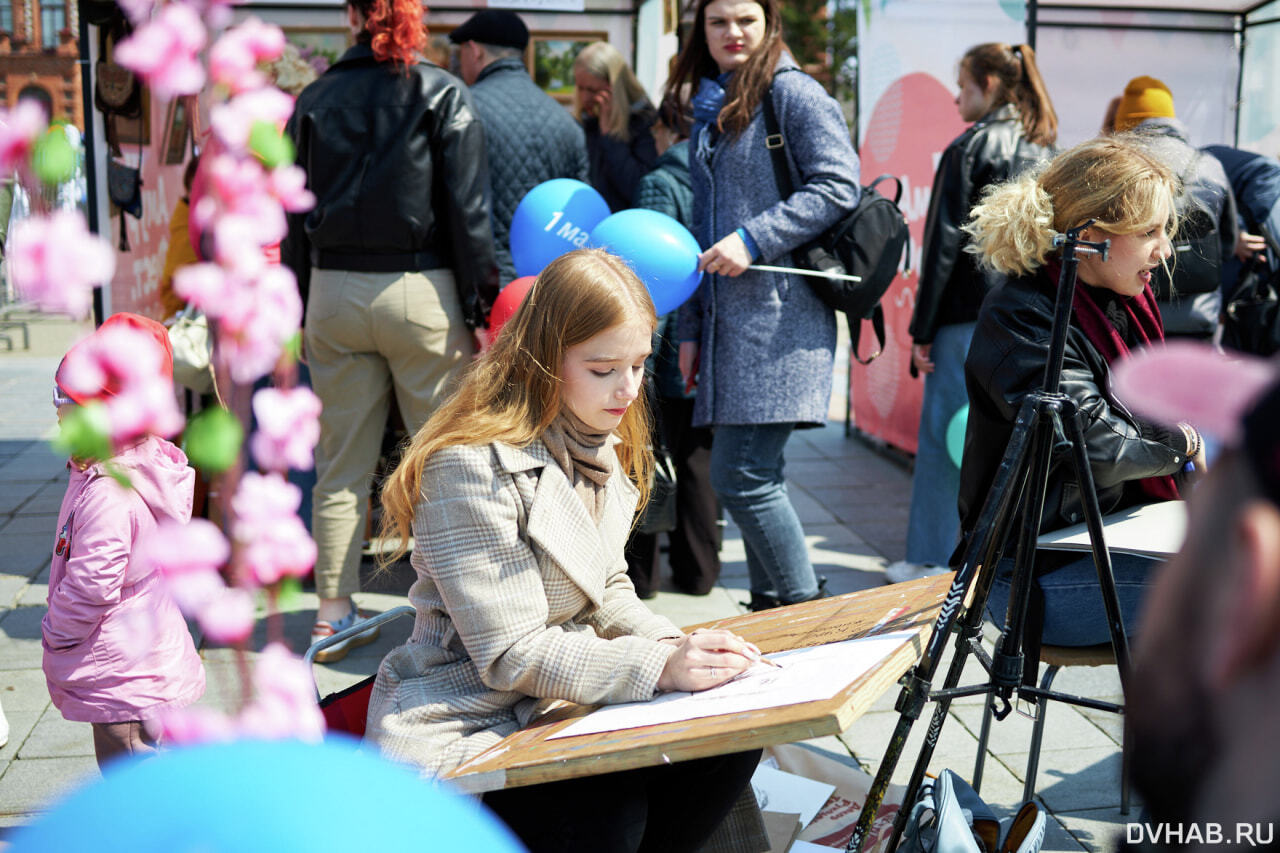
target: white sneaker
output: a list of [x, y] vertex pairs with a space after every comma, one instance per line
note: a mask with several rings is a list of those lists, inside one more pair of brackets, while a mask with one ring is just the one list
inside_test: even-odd
[[948, 567], [932, 563], [915, 563], [901, 560], [892, 563], [886, 567], [885, 572], [886, 582], [892, 584], [900, 583], [937, 575], [951, 571]]
[[2, 706], [0, 706], [0, 748], [4, 747], [8, 742], [10, 730], [9, 724], [4, 714]]

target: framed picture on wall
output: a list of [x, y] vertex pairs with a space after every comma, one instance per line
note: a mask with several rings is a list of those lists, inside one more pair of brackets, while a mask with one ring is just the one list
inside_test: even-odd
[[169, 103], [165, 127], [165, 143], [163, 164], [168, 165], [179, 165], [185, 163], [191, 131], [188, 98], [178, 97]]
[[562, 32], [536, 32], [532, 34], [526, 57], [526, 62], [531, 76], [537, 85], [564, 105], [571, 106], [574, 92], [573, 63], [579, 52], [593, 41], [608, 41], [607, 32]]

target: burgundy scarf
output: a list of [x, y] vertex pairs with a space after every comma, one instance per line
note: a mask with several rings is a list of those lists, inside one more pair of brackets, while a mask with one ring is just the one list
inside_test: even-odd
[[[1110, 367], [1130, 354], [1129, 346], [1094, 299], [1091, 287], [1078, 279], [1074, 293], [1073, 306], [1076, 322], [1092, 345], [1097, 349]], [[1146, 346], [1164, 341], [1163, 324], [1151, 286], [1146, 286], [1141, 293], [1131, 298], [1120, 297], [1115, 301], [1128, 315], [1129, 327], [1137, 341]], [[1145, 496], [1158, 501], [1179, 499], [1179, 492], [1172, 476], [1165, 475], [1138, 480], [1137, 485]], [[1055, 286], [1060, 279], [1061, 263], [1057, 258], [1045, 263], [1045, 271]]]

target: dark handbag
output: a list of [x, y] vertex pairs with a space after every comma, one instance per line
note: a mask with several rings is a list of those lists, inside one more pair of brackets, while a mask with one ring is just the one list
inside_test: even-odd
[[655, 466], [651, 480], [649, 497], [636, 528], [638, 533], [653, 534], [670, 532], [678, 526], [677, 489], [677, 473], [674, 459], [666, 443], [657, 397], [650, 382], [646, 391], [653, 418], [652, 434]]
[[[910, 257], [908, 224], [898, 205], [902, 191], [902, 181], [893, 175], [881, 175], [869, 185], [862, 187], [858, 205], [813, 241], [791, 252], [798, 267], [861, 277], [859, 282], [832, 278], [806, 277], [809, 286], [831, 308], [845, 313], [851, 341], [851, 351], [860, 364], [868, 364], [883, 351], [885, 343], [885, 324], [880, 301], [897, 274], [901, 262], [909, 270]], [[774, 107], [772, 86], [763, 100], [766, 139], [780, 196], [785, 200], [794, 190], [785, 151], [786, 142]], [[859, 353], [861, 321], [871, 319], [879, 348], [864, 360]], [[897, 189], [891, 199], [875, 189], [882, 181], [895, 181]]]
[[141, 193], [142, 180], [140, 171], [141, 161], [141, 149], [139, 155], [139, 166], [135, 168], [111, 159], [107, 160], [107, 182], [109, 199], [119, 210], [119, 237], [118, 246], [121, 251], [130, 251], [124, 217], [126, 212], [139, 220], [142, 214]]
[[1280, 296], [1277, 292], [1277, 275], [1272, 273], [1266, 259], [1255, 258], [1243, 267], [1240, 277], [1223, 312], [1223, 328], [1222, 343], [1224, 347], [1241, 352], [1267, 357], [1280, 351]]
[[655, 464], [651, 485], [649, 499], [636, 529], [639, 533], [652, 534], [669, 532], [675, 529], [678, 523], [677, 502], [677, 477], [674, 459], [666, 447], [659, 444], [654, 450]]

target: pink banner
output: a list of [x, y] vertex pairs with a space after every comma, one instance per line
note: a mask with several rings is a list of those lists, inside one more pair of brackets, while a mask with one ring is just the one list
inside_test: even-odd
[[[886, 173], [903, 179], [903, 195], [899, 203], [908, 220], [911, 234], [911, 275], [899, 275], [882, 300], [886, 323], [886, 351], [868, 367], [850, 362], [850, 398], [853, 402], [854, 423], [859, 429], [909, 453], [916, 450], [923, 381], [909, 376], [911, 342], [908, 330], [914, 306], [921, 246], [935, 166], [944, 148], [966, 127], [958, 114], [951, 89], [929, 74], [916, 72], [901, 77], [888, 87], [874, 106], [860, 153], [862, 178], [865, 184]], [[865, 354], [872, 350], [870, 323], [864, 323], [861, 351]], [[880, 190], [892, 192], [892, 183]]]

